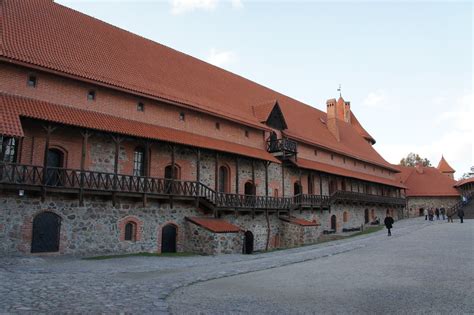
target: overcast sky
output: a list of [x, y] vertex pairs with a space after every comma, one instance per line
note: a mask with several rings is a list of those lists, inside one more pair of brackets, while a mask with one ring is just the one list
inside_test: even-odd
[[471, 1], [401, 2], [376, 1], [364, 2], [279, 1], [211, 0], [132, 1], [118, 0], [59, 0], [60, 3], [117, 26], [221, 67], [295, 98], [325, 111], [325, 100], [338, 96], [337, 88], [341, 83], [343, 96], [366, 129], [377, 141], [375, 147], [390, 163], [396, 163], [410, 152], [416, 152], [427, 158], [436, 166], [442, 154], [457, 171], [457, 178], [474, 166], [473, 27], [474, 8]]

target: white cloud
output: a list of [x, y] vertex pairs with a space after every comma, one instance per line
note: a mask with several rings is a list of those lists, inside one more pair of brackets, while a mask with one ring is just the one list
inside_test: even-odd
[[[400, 144], [377, 144], [377, 150], [391, 163], [397, 164], [401, 158], [412, 152], [418, 153], [423, 157], [427, 157], [431, 162], [433, 166], [437, 166], [442, 154], [457, 171], [456, 177], [460, 177], [465, 172], [469, 171], [470, 166], [474, 166], [474, 148], [473, 144], [474, 134], [474, 125], [471, 118], [474, 117], [474, 98], [472, 94], [468, 94], [461, 97], [453, 99], [448, 110], [439, 114], [434, 120], [432, 125], [426, 124], [426, 130], [422, 131], [428, 141], [420, 145]], [[441, 135], [429, 141], [430, 135], [430, 128], [436, 128], [443, 131]]]
[[188, 11], [193, 11], [198, 9], [210, 11], [214, 10], [217, 6], [218, 2], [218, 0], [171, 0], [171, 12], [176, 15], [179, 14], [184, 13]]
[[210, 63], [216, 66], [220, 67], [224, 67], [236, 61], [237, 57], [235, 53], [231, 51], [218, 51], [214, 48], [212, 48], [206, 60]]
[[387, 98], [386, 94], [384, 90], [376, 90], [378, 91], [370, 92], [363, 101], [363, 104], [368, 107], [379, 107], [384, 104], [387, 100]]
[[[171, 10], [172, 14], [178, 15], [186, 12], [198, 10], [212, 11], [216, 9], [218, 5], [221, 0], [170, 0], [171, 6]], [[227, 0], [230, 4], [233, 9], [239, 9], [243, 8], [243, 4], [242, 0]]]

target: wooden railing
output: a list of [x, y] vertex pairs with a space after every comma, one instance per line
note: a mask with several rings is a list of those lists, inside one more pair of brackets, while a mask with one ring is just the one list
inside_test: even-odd
[[296, 154], [297, 152], [297, 142], [286, 138], [281, 138], [283, 139], [267, 139], [267, 150], [269, 153], [284, 152], [282, 153]]
[[22, 189], [35, 186], [40, 188], [94, 192], [101, 192], [143, 194], [161, 196], [171, 196], [191, 198], [201, 198], [207, 200], [213, 207], [224, 209], [264, 209], [287, 210], [304, 207], [321, 208], [328, 208], [331, 203], [342, 201], [355, 201], [395, 205], [405, 205], [405, 199], [385, 196], [379, 196], [353, 192], [339, 191], [330, 196], [302, 194], [291, 197], [277, 197], [246, 195], [217, 192], [200, 182], [169, 179], [164, 178], [144, 177], [111, 173], [61, 168], [44, 168], [40, 166], [0, 163], [0, 185], [15, 185]]
[[462, 197], [464, 197], [467, 199], [463, 200], [462, 199], [450, 208], [454, 216], [454, 214], [456, 214], [459, 209], [463, 207], [471, 201], [474, 196], [474, 191], [470, 191], [462, 195]]
[[373, 204], [381, 204], [390, 205], [401, 206], [405, 205], [405, 199], [400, 197], [396, 197], [376, 195], [369, 194], [356, 192], [342, 191], [337, 191], [330, 197], [331, 203], [340, 202], [357, 202]]

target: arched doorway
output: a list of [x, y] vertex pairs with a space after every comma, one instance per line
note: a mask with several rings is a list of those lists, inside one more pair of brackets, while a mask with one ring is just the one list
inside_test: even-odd
[[370, 210], [366, 209], [364, 211], [364, 220], [365, 224], [368, 224], [369, 222], [369, 211]]
[[31, 246], [31, 253], [51, 252], [55, 252], [59, 251], [59, 250], [61, 219], [59, 216], [54, 213], [50, 212], [42, 212], [35, 217], [33, 221], [32, 241]]
[[252, 232], [250, 231], [246, 231], [244, 235], [244, 244], [243, 253], [246, 254], [252, 254], [254, 249], [254, 237]]
[[302, 189], [301, 185], [299, 181], [296, 181], [294, 184], [294, 195], [297, 196], [295, 195], [300, 195], [302, 193]]
[[49, 186], [62, 186], [61, 175], [60, 177], [61, 172], [58, 168], [64, 167], [64, 153], [57, 149], [49, 149], [47, 155], [47, 162], [46, 164], [48, 169], [47, 172], [47, 177], [46, 184]]
[[173, 165], [169, 165], [165, 167], [165, 193], [170, 194], [174, 193], [173, 192], [173, 182], [170, 180], [175, 180], [180, 178], [180, 171], [178, 166], [177, 165], [171, 166]]
[[230, 191], [229, 186], [229, 168], [226, 166], [221, 166], [219, 167], [218, 180], [218, 191], [220, 192], [227, 193]]
[[252, 195], [252, 196], [256, 194], [255, 189], [255, 185], [250, 181], [249, 181], [245, 183], [244, 188], [244, 194], [247, 195]]
[[278, 142], [277, 135], [273, 130], [270, 134], [269, 152], [275, 152], [279, 151], [278, 148]]
[[332, 215], [331, 218], [331, 230], [336, 231], [337, 229], [337, 220], [336, 215]]
[[162, 229], [162, 239], [161, 252], [164, 253], [175, 253], [176, 251], [177, 230], [176, 226], [172, 224], [167, 224], [169, 225], [165, 225]]

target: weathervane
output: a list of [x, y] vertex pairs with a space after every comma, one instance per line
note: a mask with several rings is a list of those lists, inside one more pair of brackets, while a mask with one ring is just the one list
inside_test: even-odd
[[342, 92], [341, 94], [342, 87], [341, 89], [341, 84], [339, 84], [339, 88], [337, 90], [339, 93], [341, 98], [342, 96]]

